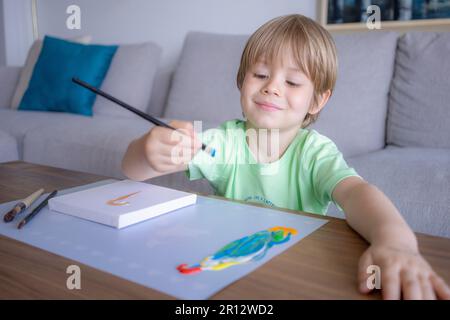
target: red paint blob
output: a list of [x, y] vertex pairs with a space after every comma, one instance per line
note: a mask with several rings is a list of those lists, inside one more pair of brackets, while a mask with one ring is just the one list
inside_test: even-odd
[[189, 268], [188, 269], [187, 264], [182, 264], [178, 266], [177, 269], [180, 273], [187, 274], [193, 274], [201, 271], [201, 268], [199, 267]]

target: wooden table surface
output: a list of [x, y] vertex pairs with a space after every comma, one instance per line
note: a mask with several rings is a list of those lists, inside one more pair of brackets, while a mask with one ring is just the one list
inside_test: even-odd
[[[378, 299], [382, 296], [377, 292], [364, 296], [358, 292], [356, 279], [358, 261], [360, 256], [368, 246], [367, 242], [349, 227], [344, 220], [327, 217], [328, 223], [281, 254], [248, 275], [230, 285], [213, 296], [212, 299]], [[35, 299], [173, 299], [170, 296], [77, 262], [0, 235], [0, 299]], [[43, 186], [46, 192], [56, 189], [65, 189], [109, 178], [107, 177], [28, 163], [19, 161], [0, 164], [0, 203], [21, 199]], [[438, 274], [450, 283], [450, 239], [417, 234], [421, 252]], [[66, 286], [68, 275], [65, 268], [76, 263], [81, 269], [81, 290], [69, 290]], [[296, 211], [284, 211], [313, 216]]]

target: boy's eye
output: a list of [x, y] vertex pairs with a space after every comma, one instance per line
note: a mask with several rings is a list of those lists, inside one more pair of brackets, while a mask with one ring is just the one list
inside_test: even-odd
[[[252, 75], [256, 78], [261, 79], [267, 79], [268, 77], [268, 75], [260, 73], [255, 73]], [[299, 87], [300, 85], [300, 84], [290, 81], [287, 80], [286, 83], [290, 86], [295, 87]]]
[[258, 78], [259, 79], [266, 79], [268, 76], [264, 74], [262, 74], [254, 73], [254, 77]]
[[294, 87], [299, 87], [300, 85], [296, 83], [290, 81], [286, 81], [287, 84]]

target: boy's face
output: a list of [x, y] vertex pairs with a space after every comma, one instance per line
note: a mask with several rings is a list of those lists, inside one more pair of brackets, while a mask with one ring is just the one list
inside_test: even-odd
[[300, 128], [303, 121], [311, 106], [313, 99], [314, 88], [312, 83], [305, 74], [298, 69], [291, 54], [285, 54], [280, 61], [269, 62], [263, 59], [258, 60], [254, 65], [250, 67], [245, 76], [241, 89], [241, 104], [245, 115], [253, 127], [258, 128], [274, 129], [277, 128], [281, 131]]

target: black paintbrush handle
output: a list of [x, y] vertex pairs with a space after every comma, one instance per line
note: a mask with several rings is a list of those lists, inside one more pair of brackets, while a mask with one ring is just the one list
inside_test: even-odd
[[77, 78], [72, 78], [72, 81], [99, 95], [100, 95], [109, 100], [119, 105], [136, 114], [157, 125], [169, 128], [175, 130], [177, 130], [176, 129], [157, 119], [139, 110], [120, 100], [99, 89], [94, 87], [87, 83]]
[[[177, 130], [175, 128], [149, 115], [139, 110], [120, 100], [99, 89], [94, 87], [87, 83], [77, 78], [72, 78], [72, 81], [97, 94], [117, 104], [134, 113], [151, 122], [156, 125], [165, 127], [173, 130]], [[206, 150], [206, 145], [202, 143], [202, 150]]]

